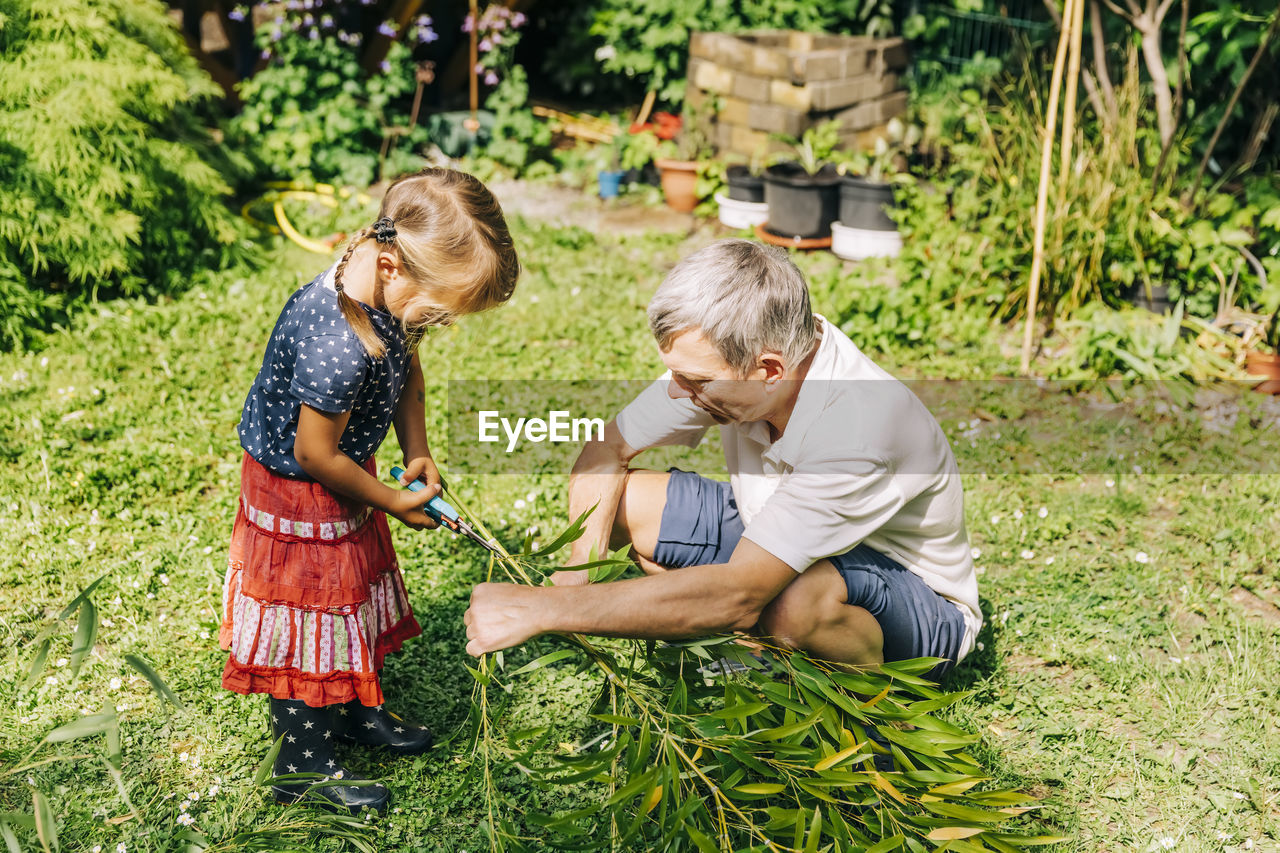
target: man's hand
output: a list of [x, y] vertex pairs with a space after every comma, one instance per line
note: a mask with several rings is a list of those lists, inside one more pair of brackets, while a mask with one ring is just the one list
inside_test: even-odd
[[538, 609], [537, 601], [540, 590], [507, 583], [481, 583], [474, 587], [469, 607], [464, 616], [468, 641], [465, 651], [474, 656], [515, 646], [543, 632], [537, 621]]

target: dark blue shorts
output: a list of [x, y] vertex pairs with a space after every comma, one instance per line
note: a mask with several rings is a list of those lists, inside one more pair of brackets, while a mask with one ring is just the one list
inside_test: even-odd
[[[846, 553], [829, 558], [846, 583], [847, 603], [869, 610], [882, 629], [886, 662], [927, 656], [956, 661], [964, 638], [966, 625], [958, 608], [930, 588], [922, 579], [887, 556], [861, 543]], [[653, 562], [668, 568], [727, 563], [745, 530], [728, 482], [710, 480], [697, 474], [672, 468]], [[936, 678], [950, 669], [951, 664], [942, 664], [931, 675]]]

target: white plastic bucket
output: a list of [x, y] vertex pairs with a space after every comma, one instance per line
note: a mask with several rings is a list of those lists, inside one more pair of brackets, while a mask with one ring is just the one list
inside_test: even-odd
[[898, 254], [902, 245], [902, 239], [898, 230], [873, 230], [850, 228], [838, 222], [832, 224], [832, 252], [843, 259], [856, 260], [873, 257], [892, 257]]
[[757, 225], [764, 224], [768, 218], [768, 205], [764, 203], [749, 202], [727, 198], [724, 194], [717, 193], [714, 197], [719, 206], [719, 221], [727, 227], [738, 229], [751, 228]]

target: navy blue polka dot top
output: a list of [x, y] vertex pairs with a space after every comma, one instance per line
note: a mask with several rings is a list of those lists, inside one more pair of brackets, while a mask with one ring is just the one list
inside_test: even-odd
[[352, 412], [351, 417], [339, 441], [339, 449], [361, 465], [379, 448], [392, 424], [411, 357], [399, 322], [391, 314], [362, 305], [386, 345], [386, 356], [376, 360], [368, 355], [340, 311], [333, 283], [333, 267], [294, 293], [286, 304], [271, 335], [261, 368], [247, 396], [238, 430], [242, 447], [257, 461], [277, 475], [300, 480], [313, 480], [299, 466], [293, 454], [300, 404], [328, 413]]

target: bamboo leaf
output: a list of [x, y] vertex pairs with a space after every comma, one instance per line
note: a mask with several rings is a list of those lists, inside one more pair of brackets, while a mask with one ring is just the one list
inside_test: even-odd
[[80, 613], [77, 627], [73, 641], [69, 664], [73, 677], [77, 676], [85, 658], [93, 648], [98, 634], [98, 617], [96, 608], [92, 601], [86, 598], [80, 608]]
[[37, 644], [37, 649], [36, 653], [33, 657], [32, 663], [26, 680], [23, 685], [24, 689], [31, 688], [39, 678], [43, 671], [47, 661], [51, 646], [51, 638], [47, 636]]
[[864, 709], [872, 708], [889, 695], [893, 685], [887, 685], [883, 690], [867, 701], [862, 703], [860, 707]]
[[526, 674], [574, 656], [580, 653], [577, 649], [563, 649], [543, 655], [508, 674], [510, 678]]
[[268, 780], [272, 778], [275, 762], [281, 750], [284, 735], [281, 735], [274, 743], [256, 769], [254, 776], [254, 785], [260, 787], [266, 784]]
[[903, 805], [909, 805], [907, 798], [884, 776], [877, 772], [871, 773], [870, 780], [873, 785]]
[[818, 847], [821, 840], [823, 822], [821, 808], [820, 806], [815, 806], [812, 819], [809, 826], [808, 834], [804, 848], [804, 853], [817, 853]]
[[583, 534], [586, 520], [597, 506], [593, 505], [576, 518], [552, 542], [540, 549], [528, 552], [527, 556], [531, 558], [538, 558], [548, 556], [558, 551], [565, 545], [580, 538]]
[[852, 756], [866, 747], [866, 741], [853, 745], [836, 753], [829, 755], [818, 762], [814, 766], [815, 771], [824, 771], [829, 769], [844, 760]]
[[866, 849], [866, 853], [889, 853], [894, 850], [901, 850], [907, 840], [905, 836], [899, 835], [894, 835], [877, 842]]
[[751, 739], [759, 741], [765, 741], [780, 740], [811, 728], [818, 719], [824, 709], [820, 708], [811, 713], [802, 720], [789, 724], [759, 731], [750, 735]]
[[662, 800], [665, 788], [663, 785], [656, 785], [650, 792], [643, 802], [641, 808], [641, 814], [647, 814], [653, 810], [659, 803]]
[[1047, 835], [1031, 836], [1001, 833], [991, 833], [991, 837], [1006, 843], [1019, 846], [1041, 846], [1066, 842], [1071, 839], [1066, 836], [1059, 836]]
[[702, 853], [720, 853], [719, 848], [712, 839], [692, 825], [686, 823], [682, 825], [682, 828]]
[[743, 703], [727, 706], [710, 713], [709, 716], [721, 719], [743, 719], [768, 709], [767, 705], [757, 702]]
[[47, 799], [38, 791], [33, 791], [33, 810], [35, 818], [35, 826], [37, 837], [46, 853], [59, 850], [60, 846], [53, 813]]
[[591, 714], [589, 716], [600, 721], [613, 725], [629, 727], [640, 725], [640, 720], [636, 718], [605, 713], [600, 714]]
[[58, 727], [46, 734], [42, 742], [49, 743], [59, 743], [106, 732], [115, 722], [116, 718], [114, 713], [100, 713], [83, 716], [71, 722]]
[[981, 823], [997, 823], [1005, 818], [997, 811], [989, 811], [955, 803], [922, 801], [921, 804], [929, 811], [940, 816], [950, 818]]
[[0, 820], [0, 837], [4, 840], [8, 853], [22, 853], [21, 847], [16, 836], [7, 821]]
[[976, 785], [987, 780], [981, 777], [971, 777], [954, 782], [937, 786], [929, 789], [929, 793], [944, 796], [961, 795]]
[[928, 833], [927, 838], [934, 841], [944, 841], [964, 839], [980, 834], [985, 831], [982, 827], [938, 827]]
[[165, 682], [152, 667], [149, 663], [136, 654], [131, 653], [124, 656], [126, 662], [144, 676], [158, 695], [178, 709], [185, 710], [185, 706], [177, 695]]
[[758, 782], [753, 782], [732, 788], [732, 790], [746, 794], [755, 795], [769, 795], [779, 793], [786, 789], [785, 784]]
[[78, 609], [83, 602], [87, 601], [89, 596], [94, 592], [100, 583], [108, 577], [110, 573], [109, 572], [102, 575], [93, 581], [80, 592], [60, 613], [57, 617], [58, 621], [66, 621]]

